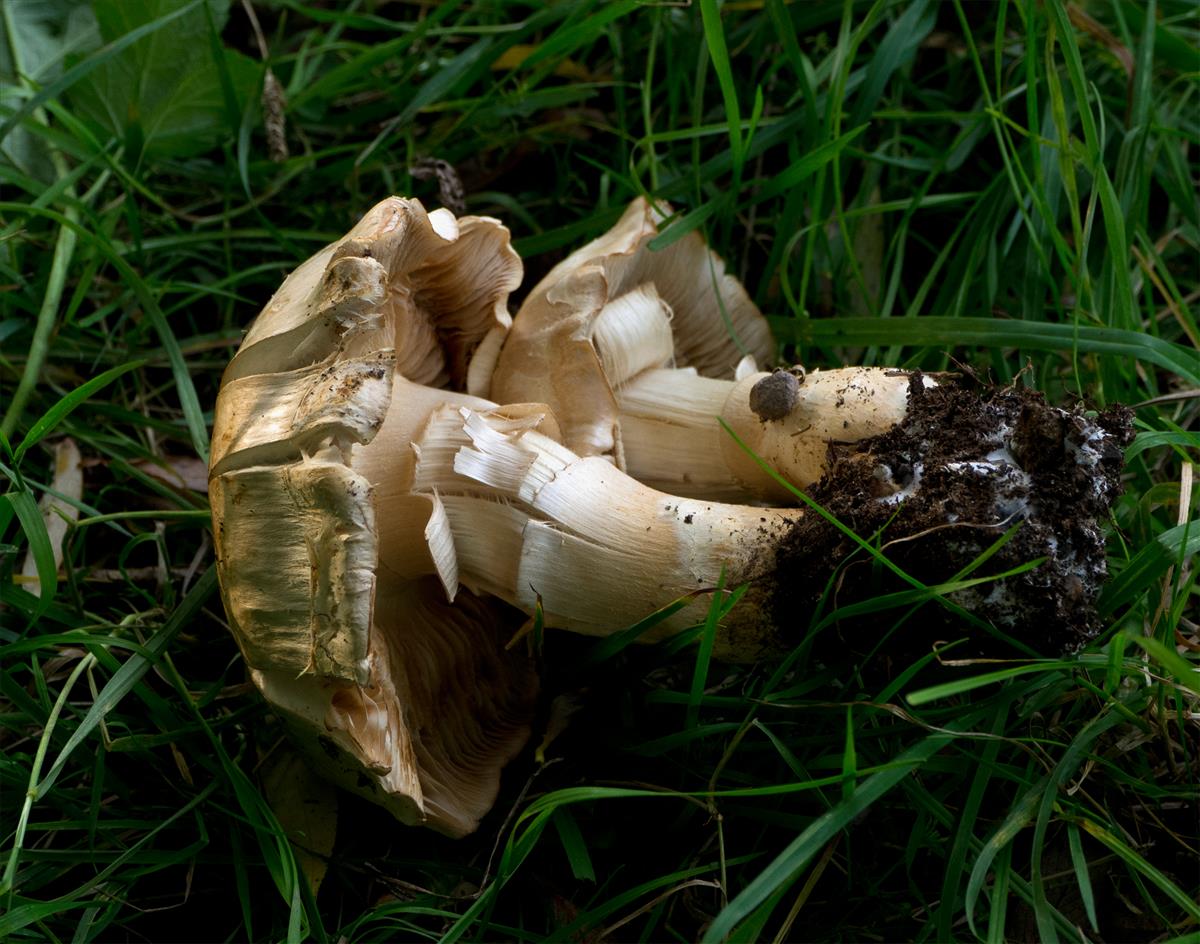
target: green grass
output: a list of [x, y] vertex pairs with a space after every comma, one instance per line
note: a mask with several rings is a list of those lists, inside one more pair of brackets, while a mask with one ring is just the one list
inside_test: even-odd
[[[16, 941], [199, 940], [1135, 940], [1194, 939], [1200, 920], [1196, 553], [1200, 524], [1179, 508], [1184, 465], [1198, 459], [1200, 20], [1187, 0], [948, 2], [486, 2], [406, 3], [255, 0], [270, 67], [286, 93], [288, 159], [272, 163], [258, 103], [262, 56], [242, 6], [214, 0], [0, 0], [0, 882], [0, 937]], [[449, 160], [463, 177], [469, 211], [503, 218], [527, 264], [526, 288], [568, 251], [604, 230], [639, 192], [670, 199], [679, 211], [660, 242], [701, 228], [769, 315], [788, 356], [811, 366], [858, 362], [942, 370], [963, 363], [1001, 383], [1021, 377], [1057, 402], [1139, 404], [1125, 492], [1111, 520], [1103, 634], [1082, 653], [998, 665], [890, 657], [886, 641], [865, 665], [819, 645], [836, 626], [828, 612], [796, 615], [805, 643], [780, 663], [731, 669], [708, 661], [704, 640], [645, 649], [545, 634], [546, 691], [583, 704], [537, 764], [532, 748], [509, 768], [497, 807], [475, 836], [457, 842], [397, 825], [369, 805], [337, 799], [338, 835], [317, 897], [263, 789], [282, 731], [249, 686], [217, 597], [204, 493], [157, 476], [205, 456], [217, 383], [247, 324], [287, 271], [390, 192], [437, 202], [435, 182], [411, 178], [408, 168], [425, 156]], [[53, 487], [53, 446], [66, 435], [80, 445], [86, 485], [58, 567], [36, 503]], [[938, 603], [922, 590], [869, 615], [882, 638]], [[32, 550], [43, 595], [18, 575]]]

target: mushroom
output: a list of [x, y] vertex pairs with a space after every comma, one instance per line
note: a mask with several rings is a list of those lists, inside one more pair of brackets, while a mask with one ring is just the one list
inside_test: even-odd
[[[476, 363], [489, 363], [508, 326], [507, 295], [520, 282], [521, 266], [504, 227], [495, 220], [426, 212], [417, 201], [390, 198], [375, 206], [344, 238], [317, 253], [291, 273], [253, 324], [224, 375], [215, 412], [210, 484], [218, 572], [229, 621], [255, 682], [313, 761], [338, 784], [385, 805], [403, 822], [423, 822], [455, 836], [470, 831], [494, 800], [500, 769], [524, 744], [537, 691], [537, 677], [525, 660], [502, 649], [518, 615], [496, 601], [458, 589], [444, 538], [444, 512], [435, 493], [415, 497], [389, 488], [391, 455], [371, 445], [377, 440], [408, 439], [436, 405], [491, 405], [469, 395]], [[402, 516], [407, 544], [388, 525]]]
[[[731, 501], [790, 501], [794, 497], [741, 446], [737, 439], [796, 488], [808, 488], [826, 471], [829, 442], [854, 442], [886, 432], [903, 418], [908, 394], [909, 372], [855, 367], [806, 373], [798, 368], [767, 374], [756, 367], [773, 359], [774, 347], [768, 324], [745, 291], [695, 231], [657, 251], [651, 246], [668, 208], [636, 199], [613, 229], [562, 261], [534, 288], [521, 307], [500, 353], [489, 394], [500, 402], [538, 401], [549, 405], [560, 422], [565, 444], [580, 454], [604, 456], [645, 484], [676, 494]], [[718, 416], [736, 433], [737, 440], [720, 427]]]
[[[1086, 561], [1099, 537], [1097, 525], [1120, 488], [1120, 448], [1128, 417], [1101, 417], [1100, 424], [1008, 392], [990, 398], [928, 383], [920, 374], [845, 373], [837, 384], [814, 383], [814, 375], [748, 374], [738, 379], [704, 377], [662, 364], [628, 372], [640, 345], [603, 340], [627, 327], [648, 328], [655, 319], [617, 317], [606, 327], [606, 311], [626, 306], [658, 311], [657, 289], [630, 275], [631, 289], [592, 304], [637, 267], [637, 251], [603, 254], [542, 294], [577, 325], [570, 334], [547, 328], [546, 349], [515, 329], [500, 351], [509, 320], [506, 297], [521, 278], [507, 232], [496, 220], [428, 213], [415, 201], [391, 198], [374, 207], [346, 237], [293, 271], [250, 330], [224, 376], [214, 418], [210, 487], [218, 572], [230, 622], [254, 681], [316, 766], [337, 783], [383, 805], [406, 823], [423, 823], [455, 836], [474, 829], [495, 798], [500, 770], [528, 739], [538, 680], [527, 659], [504, 646], [530, 614], [540, 613], [546, 625], [596, 635], [615, 632], [677, 602], [642, 640], [662, 638], [703, 622], [706, 592], [725, 584], [748, 589], [715, 630], [713, 656], [746, 662], [790, 647], [806, 629], [815, 600], [826, 594], [835, 565], [848, 572], [859, 556], [859, 543], [805, 509], [724, 502], [663, 492], [620, 469], [625, 389], [611, 376], [722, 385], [724, 400], [743, 395], [748, 428], [785, 429], [799, 410], [824, 402], [838, 420], [856, 403], [904, 417], [890, 432], [831, 450], [834, 464], [819, 493], [841, 518], [860, 518], [860, 534], [888, 534], [931, 584], [980, 566], [1012, 567], [1055, 554], [1062, 563], [1051, 582], [997, 583], [1003, 594], [966, 586], [961, 602], [1005, 625], [1030, 621], [1037, 630], [1069, 590], [1071, 612], [1086, 636], [1104, 557], [1096, 567]], [[724, 279], [730, 322], [763, 350], [762, 318], [740, 301], [736, 283]], [[670, 355], [706, 369], [730, 351], [713, 333], [701, 346]], [[725, 485], [714, 478], [705, 487], [733, 491], [754, 483], [725, 463]], [[1011, 541], [989, 561], [999, 530], [1023, 520], [1022, 539]], [[973, 416], [972, 439], [959, 441], [949, 417], [966, 412]], [[487, 383], [493, 365], [519, 367], [502, 383]], [[600, 395], [598, 406], [572, 396], [571, 383]], [[571, 286], [594, 293], [576, 306], [563, 293]], [[520, 401], [497, 401], [517, 376]], [[576, 364], [576, 373], [552, 369], [554, 358]], [[1056, 449], [1063, 462], [1037, 463]]]

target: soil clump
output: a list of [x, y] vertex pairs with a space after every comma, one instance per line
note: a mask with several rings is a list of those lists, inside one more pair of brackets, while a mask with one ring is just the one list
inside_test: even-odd
[[[883, 435], [852, 444], [831, 444], [830, 472], [808, 493], [816, 502], [905, 573], [926, 585], [1000, 575], [1042, 558], [1032, 569], [948, 593], [948, 600], [994, 627], [992, 634], [933, 600], [905, 624], [901, 638], [887, 642], [888, 652], [925, 650], [936, 640], [969, 637], [971, 653], [1014, 656], [1013, 641], [1041, 655], [1075, 651], [1100, 631], [1095, 601], [1106, 576], [1103, 524], [1122, 489], [1123, 447], [1132, 440], [1132, 411], [1121, 405], [1097, 414], [1051, 407], [1040, 393], [1016, 387], [968, 388], [941, 378], [937, 387], [926, 387], [920, 373], [910, 383], [908, 413], [903, 423]], [[779, 548], [776, 563], [775, 609], [777, 626], [801, 635], [828, 588], [823, 612], [886, 593], [909, 589], [913, 585], [881, 564], [838, 527], [814, 511], [798, 522]], [[838, 640], [855, 652], [868, 652], [879, 642], [878, 624], [894, 624], [907, 607], [835, 624]], [[1012, 529], [1007, 541], [981, 563], [975, 563]], [[814, 572], [813, 560], [828, 563]]]

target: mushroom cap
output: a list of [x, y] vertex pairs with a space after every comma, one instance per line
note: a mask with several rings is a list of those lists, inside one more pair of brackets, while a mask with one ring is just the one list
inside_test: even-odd
[[767, 322], [737, 280], [695, 231], [659, 250], [649, 247], [670, 208], [639, 198], [633, 201], [614, 228], [560, 262], [532, 291], [519, 310], [498, 358], [489, 395], [499, 402], [538, 401], [550, 406], [562, 429], [564, 444], [582, 456], [607, 456], [623, 468], [617, 403], [612, 388], [645, 370], [671, 366], [695, 368], [702, 376], [733, 379], [739, 363], [748, 355], [760, 364], [773, 358], [774, 344]]
[[501, 768], [526, 742], [538, 681], [528, 661], [501, 645], [522, 616], [499, 602], [459, 588], [437, 494], [408, 494], [403, 485], [412, 442], [430, 412], [445, 403], [491, 407], [477, 397], [511, 321], [506, 308], [508, 294], [521, 282], [521, 266], [505, 228], [493, 219], [426, 212], [418, 201], [392, 197], [373, 207], [345, 237], [321, 250], [293, 271], [258, 316], [224, 375], [215, 411], [210, 483], [218, 573], [229, 622], [255, 682], [318, 768], [337, 783], [387, 807], [405, 823], [424, 823], [454, 836], [470, 832], [495, 799]]

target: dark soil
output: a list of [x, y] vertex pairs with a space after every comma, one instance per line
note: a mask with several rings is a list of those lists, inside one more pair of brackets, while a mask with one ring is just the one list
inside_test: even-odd
[[[809, 493], [813, 499], [862, 538], [869, 540], [903, 571], [927, 585], [946, 583], [972, 564], [1014, 525], [1020, 525], [1008, 543], [968, 575], [973, 578], [999, 574], [1041, 557], [1046, 559], [1032, 570], [951, 593], [947, 598], [1000, 631], [991, 635], [935, 601], [909, 620], [897, 644], [902, 650], [969, 635], [971, 652], [997, 652], [993, 638], [1009, 637], [1041, 655], [1077, 650], [1100, 630], [1095, 601], [1106, 575], [1103, 525], [1122, 488], [1123, 447], [1132, 439], [1132, 410], [1119, 406], [1096, 415], [1048, 406], [1042, 394], [1016, 387], [972, 389], [944, 380], [930, 389], [916, 373], [911, 382], [908, 415], [902, 424], [886, 434], [854, 444], [832, 444], [830, 471]], [[826, 610], [912, 586], [880, 565], [839, 529], [815, 512], [801, 519], [779, 548], [776, 573], [776, 618], [781, 629], [801, 633], [819, 602], [837, 568]], [[899, 611], [837, 624], [838, 637], [857, 651], [870, 651], [879, 637], [872, 627], [891, 622]], [[829, 563], [814, 569], [814, 560]]]

